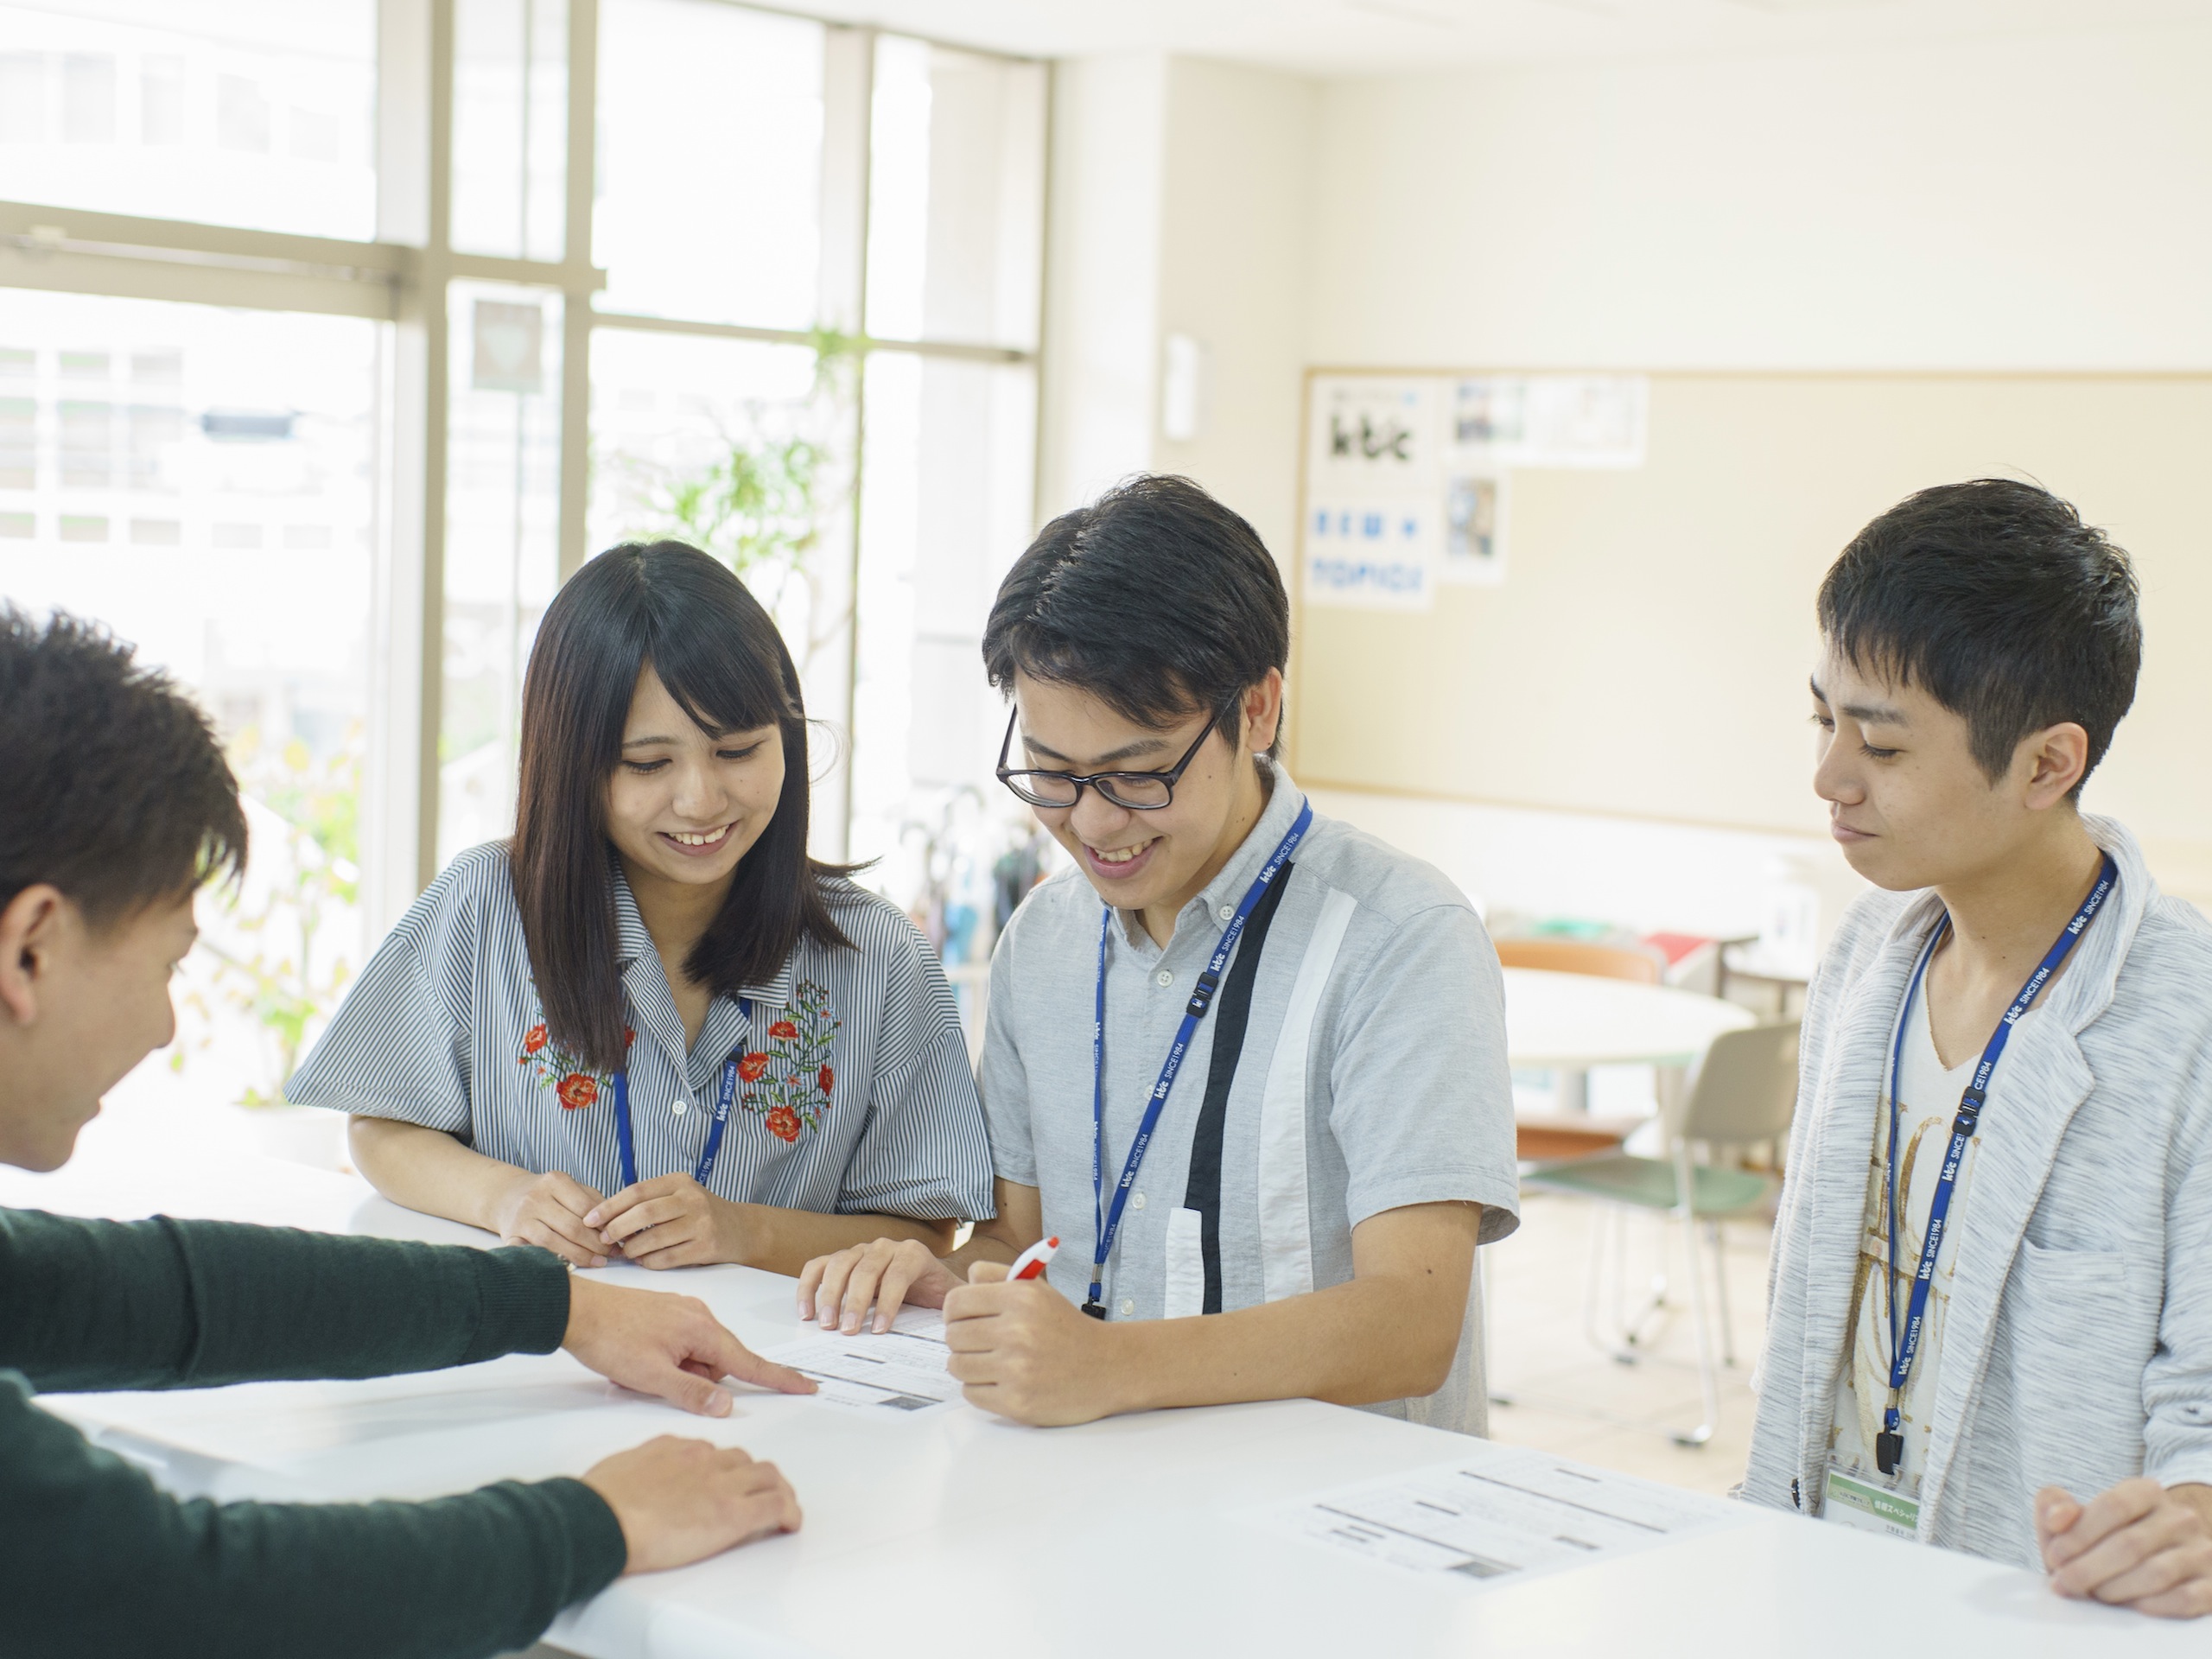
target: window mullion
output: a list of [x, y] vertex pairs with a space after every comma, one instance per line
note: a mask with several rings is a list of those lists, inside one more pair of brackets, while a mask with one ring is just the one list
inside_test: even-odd
[[599, 26], [598, 0], [568, 0], [568, 134], [564, 243], [557, 573], [562, 582], [575, 573], [588, 556], [587, 521], [589, 486], [590, 398], [590, 340], [592, 296], [605, 284], [605, 275], [592, 265], [595, 181]]

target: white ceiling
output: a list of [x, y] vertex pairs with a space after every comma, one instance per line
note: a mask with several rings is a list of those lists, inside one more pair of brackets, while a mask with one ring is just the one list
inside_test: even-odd
[[780, 0], [787, 8], [843, 21], [873, 23], [954, 42], [1046, 57], [1150, 49], [1259, 63], [1322, 76], [1409, 71], [1478, 62], [1791, 51], [2053, 31], [2212, 22], [2212, 0]]

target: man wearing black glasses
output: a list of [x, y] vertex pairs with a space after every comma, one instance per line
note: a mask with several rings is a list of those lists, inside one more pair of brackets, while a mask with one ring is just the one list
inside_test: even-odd
[[[1014, 703], [998, 774], [1077, 861], [1026, 901], [997, 946], [982, 1079], [997, 1172], [998, 1215], [950, 1258], [887, 1239], [811, 1262], [801, 1281], [802, 1311], [849, 1331], [885, 1325], [902, 1302], [944, 1306], [953, 1367], [972, 1402], [1026, 1422], [1063, 1425], [1149, 1408], [1307, 1395], [1474, 1433], [1484, 1424], [1472, 1252], [1517, 1225], [1512, 1118], [1497, 957], [1465, 895], [1432, 868], [1313, 810], [1275, 758], [1288, 643], [1288, 602], [1274, 562], [1248, 524], [1186, 480], [1138, 479], [1048, 525], [1001, 585], [982, 646], [990, 678]], [[1017, 1253], [1048, 1236], [1060, 1243], [1044, 1280], [1000, 1283]]]

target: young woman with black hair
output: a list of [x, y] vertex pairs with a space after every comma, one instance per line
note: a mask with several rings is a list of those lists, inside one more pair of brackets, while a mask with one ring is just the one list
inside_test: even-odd
[[935, 953], [900, 912], [808, 856], [807, 728], [796, 668], [772, 620], [730, 571], [689, 545], [617, 546], [593, 561], [557, 594], [541, 625], [524, 686], [516, 835], [458, 856], [385, 940], [287, 1093], [289, 1100], [352, 1111], [351, 1147], [359, 1169], [390, 1198], [597, 1267], [619, 1255], [653, 1268], [730, 1261], [791, 1273], [810, 1257], [885, 1233], [945, 1250], [957, 1222], [992, 1213], [988, 1141], [954, 1003]]

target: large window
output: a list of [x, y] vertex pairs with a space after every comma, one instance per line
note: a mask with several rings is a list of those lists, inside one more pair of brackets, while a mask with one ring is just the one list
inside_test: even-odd
[[192, 1101], [270, 1101], [381, 932], [453, 853], [511, 829], [521, 674], [543, 607], [586, 556], [621, 538], [680, 535], [732, 563], [784, 626], [815, 715], [817, 851], [877, 861], [867, 878], [925, 921], [957, 969], [988, 949], [996, 883], [1034, 855], [989, 784], [998, 721], [975, 651], [991, 587], [1031, 531], [1046, 93], [1043, 67], [713, 0], [109, 0], [98, 8], [0, 0], [0, 595], [99, 618], [197, 693], [216, 721], [247, 791], [256, 840], [247, 887], [202, 903], [208, 948], [189, 966], [177, 1066], [132, 1079], [142, 1092], [173, 1073]]

